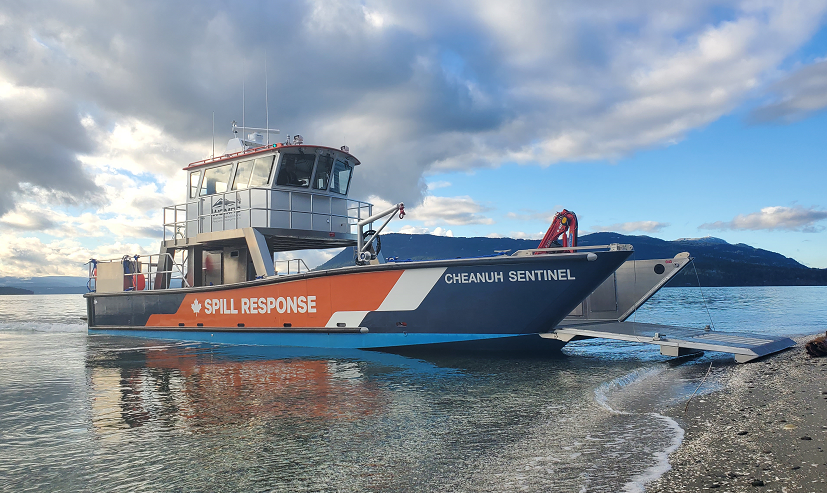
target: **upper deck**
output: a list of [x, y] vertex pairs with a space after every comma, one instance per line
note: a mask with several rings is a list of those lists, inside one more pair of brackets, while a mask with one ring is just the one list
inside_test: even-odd
[[305, 145], [298, 135], [291, 144], [262, 145], [252, 133], [248, 139], [231, 139], [225, 155], [192, 163], [184, 168], [187, 172], [187, 203], [168, 207], [164, 211], [164, 244], [168, 249], [197, 244], [230, 244], [243, 238], [243, 228], [254, 228], [263, 235], [271, 252], [313, 248], [329, 248], [356, 244], [356, 222], [372, 215], [372, 204], [349, 199], [348, 194], [354, 169], [360, 162], [344, 146], [340, 149], [314, 145]]

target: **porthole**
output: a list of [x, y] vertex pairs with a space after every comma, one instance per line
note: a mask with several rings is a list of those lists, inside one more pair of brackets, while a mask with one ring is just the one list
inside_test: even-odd
[[663, 274], [665, 272], [665, 268], [663, 264], [662, 264], [659, 263], [654, 266], [654, 272], [659, 275]]

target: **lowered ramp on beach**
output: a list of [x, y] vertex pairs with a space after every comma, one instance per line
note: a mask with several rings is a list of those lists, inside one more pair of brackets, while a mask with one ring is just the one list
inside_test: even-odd
[[795, 342], [788, 337], [784, 337], [738, 332], [727, 332], [677, 327], [657, 324], [613, 321], [567, 321], [556, 327], [553, 332], [540, 335], [544, 338], [555, 339], [566, 342], [594, 338], [601, 338], [659, 345], [661, 354], [669, 356], [682, 356], [700, 351], [713, 351], [733, 354], [737, 362], [745, 363], [794, 346]]
[[689, 253], [683, 252], [670, 259], [634, 260], [627, 261], [552, 331], [540, 337], [566, 342], [594, 338], [600, 338], [660, 345], [661, 354], [676, 357], [703, 351], [714, 351], [734, 354], [736, 362], [743, 363], [795, 346], [791, 338], [738, 332], [726, 332], [670, 326], [657, 324], [629, 322], [625, 321], [644, 303], [691, 262]]

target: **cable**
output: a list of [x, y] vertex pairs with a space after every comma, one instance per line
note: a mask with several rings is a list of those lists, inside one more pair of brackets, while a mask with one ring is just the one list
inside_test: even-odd
[[699, 290], [701, 294], [705, 309], [706, 309], [712, 330], [714, 330], [714, 324], [712, 320], [711, 315], [708, 308], [699, 278], [696, 266], [693, 258], [691, 261], [693, 265], [693, 268], [695, 272], [697, 281], [698, 281]]
[[687, 401], [684, 412], [685, 415], [687, 411], [689, 403], [694, 396], [703, 384], [711, 371], [713, 363], [714, 362], [710, 362], [710, 365], [708, 370], [706, 374], [698, 386], [690, 397]]

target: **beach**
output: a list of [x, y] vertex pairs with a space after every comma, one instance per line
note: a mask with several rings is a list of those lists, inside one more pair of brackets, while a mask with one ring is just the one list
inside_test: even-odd
[[658, 479], [648, 484], [645, 491], [653, 493], [709, 491], [730, 492], [754, 491], [775, 492], [823, 492], [827, 491], [827, 381], [827, 358], [811, 358], [805, 353], [804, 344], [815, 336], [796, 338], [796, 347], [760, 361], [727, 367], [715, 376], [723, 388], [712, 393], [696, 395], [687, 404], [676, 405], [666, 413], [686, 430], [682, 444], [669, 458], [671, 469]]

